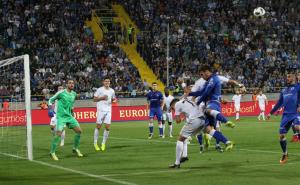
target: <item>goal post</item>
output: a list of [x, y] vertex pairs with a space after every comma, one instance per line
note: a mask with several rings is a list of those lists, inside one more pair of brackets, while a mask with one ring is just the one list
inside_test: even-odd
[[[0, 85], [0, 99], [2, 105], [0, 109], [0, 125], [1, 129], [0, 140], [0, 154], [8, 156], [17, 156], [21, 158], [27, 158], [33, 160], [32, 130], [31, 111], [31, 104], [30, 69], [30, 65], [29, 54], [24, 55], [6, 59], [0, 61], [0, 73], [2, 79]], [[3, 106], [5, 102], [8, 106]]]

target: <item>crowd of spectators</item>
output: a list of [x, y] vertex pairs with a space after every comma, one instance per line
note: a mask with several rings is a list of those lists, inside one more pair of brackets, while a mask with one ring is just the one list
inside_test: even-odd
[[[295, 71], [300, 68], [300, 13], [300, 7], [298, 1], [274, 0], [268, 0], [264, 1], [250, 0], [229, 1], [219, 0], [161, 0], [157, 1], [135, 0], [118, 0], [119, 3], [123, 4], [127, 11], [142, 31], [137, 37], [138, 41], [138, 49], [141, 54], [157, 76], [165, 83], [167, 82], [166, 70], [167, 28], [169, 24], [170, 81], [170, 86], [175, 88], [178, 78], [193, 80], [198, 79], [198, 69], [201, 64], [208, 64], [214, 66], [220, 74], [222, 74], [233, 79], [237, 79], [243, 83], [249, 88], [262, 88], [268, 92], [275, 92], [285, 85], [285, 74], [290, 70]], [[261, 18], [253, 17], [253, 9], [259, 6], [263, 7], [267, 13]]]
[[[103, 6], [103, 0], [96, 1], [92, 0], [76, 1], [60, 1], [52, 0], [48, 1], [38, 0], [31, 1], [25, 0], [2, 0], [0, 4], [0, 60], [6, 59], [15, 56], [21, 55], [26, 53], [30, 55], [31, 79], [31, 87], [32, 95], [42, 95], [47, 97], [51, 94], [55, 93], [59, 85], [64, 85], [67, 79], [71, 78], [76, 80], [75, 90], [80, 94], [80, 98], [84, 99], [93, 97], [96, 88], [101, 87], [103, 76], [109, 76], [111, 79], [112, 86], [120, 97], [125, 96], [135, 96], [146, 88], [143, 83], [137, 70], [118, 46], [118, 42], [112, 34], [108, 33], [102, 42], [98, 42], [94, 40], [92, 31], [84, 25], [84, 21], [90, 18], [92, 9]], [[18, 65], [14, 65], [4, 68], [0, 68], [1, 72], [1, 77], [0, 96], [5, 96], [17, 94], [23, 89], [20, 81], [23, 71], [22, 66]]]

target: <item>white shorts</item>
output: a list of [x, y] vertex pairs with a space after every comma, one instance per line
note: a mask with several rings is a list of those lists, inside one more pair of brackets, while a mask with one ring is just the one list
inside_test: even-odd
[[259, 105], [259, 107], [261, 111], [265, 111], [265, 105]]
[[97, 122], [95, 123], [99, 124], [103, 124], [103, 123], [107, 124], [111, 124], [111, 112], [107, 112], [99, 111], [97, 113]]
[[192, 135], [195, 135], [201, 132], [202, 132], [205, 127], [205, 120], [202, 118], [194, 118], [196, 119], [189, 120], [189, 122], [184, 125], [180, 132], [180, 135], [186, 138], [187, 138]]
[[163, 119], [164, 121], [173, 122], [173, 119], [172, 112], [164, 112], [163, 115]]
[[235, 111], [238, 112], [240, 111], [240, 105], [234, 105]]
[[57, 122], [57, 119], [55, 114], [51, 119], [50, 122], [51, 127], [52, 126], [56, 126]]

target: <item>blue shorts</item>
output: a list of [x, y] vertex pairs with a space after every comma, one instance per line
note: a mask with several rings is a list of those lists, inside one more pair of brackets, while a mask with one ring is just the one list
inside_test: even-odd
[[281, 134], [285, 134], [288, 133], [289, 130], [292, 125], [300, 125], [300, 116], [296, 115], [291, 115], [283, 114], [282, 119], [280, 125], [279, 133]]
[[156, 116], [156, 117], [158, 121], [162, 121], [162, 111], [160, 107], [156, 108], [150, 108], [149, 118], [152, 119]]
[[215, 110], [221, 112], [221, 106], [220, 102], [216, 101], [208, 101], [207, 104], [206, 108], [209, 109]]

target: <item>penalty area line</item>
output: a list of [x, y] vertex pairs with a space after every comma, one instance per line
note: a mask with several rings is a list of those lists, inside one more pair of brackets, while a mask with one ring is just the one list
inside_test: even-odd
[[[51, 164], [46, 162], [35, 160], [33, 160], [29, 162], [31, 162], [42, 165], [57, 169], [58, 169], [80, 175], [90, 177], [99, 179], [111, 182], [118, 184], [127, 185], [137, 185], [137, 184], [125, 181], [115, 179], [107, 177], [102, 175], [98, 175], [92, 174], [85, 172], [64, 167], [57, 165]], [[9, 157], [11, 157], [19, 159], [23, 159], [27, 160], [27, 158], [22, 157], [11, 154], [4, 153], [0, 152], [0, 154]]]

